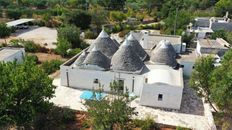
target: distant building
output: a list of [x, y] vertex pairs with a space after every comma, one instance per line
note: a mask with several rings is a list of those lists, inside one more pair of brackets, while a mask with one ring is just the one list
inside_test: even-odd
[[75, 88], [88, 89], [98, 88], [99, 83], [104, 86], [104, 91], [109, 92], [110, 90], [110, 83], [115, 80], [116, 80], [122, 84], [121, 91], [126, 91], [127, 88], [130, 93], [132, 93], [140, 98], [140, 104], [146, 106], [166, 108], [176, 109], [180, 109], [183, 89], [183, 72], [176, 60], [176, 53], [171, 43], [167, 40], [162, 40], [158, 42], [154, 48], [151, 46], [150, 50], [146, 52], [132, 32], [121, 45], [113, 41], [105, 31], [102, 31], [92, 45], [88, 48], [61, 65], [61, 85]]
[[198, 39], [197, 41], [197, 45], [194, 53], [188, 54], [188, 56], [182, 55], [181, 59], [179, 59], [179, 62], [183, 65], [184, 65], [183, 71], [185, 76], [190, 76], [194, 68], [195, 60], [200, 57], [211, 56], [214, 58], [214, 65], [216, 66], [220, 65], [221, 60], [222, 60], [224, 53], [230, 49], [230, 44], [224, 40], [220, 38], [215, 39], [217, 40], [207, 39]]
[[173, 35], [169, 35], [155, 34], [151, 34], [147, 32], [133, 32], [133, 36], [137, 39], [136, 40], [140, 42], [140, 44], [143, 48], [143, 49], [147, 51], [147, 50], [151, 50], [151, 49], [156, 47], [159, 43], [160, 41], [165, 40], [169, 41], [172, 45], [174, 48], [177, 54], [178, 53], [182, 53], [181, 49], [182, 47], [182, 38], [181, 36]]
[[6, 22], [8, 28], [9, 27], [20, 27], [18, 26], [22, 27], [22, 25], [27, 24], [30, 22], [34, 21], [34, 19], [29, 19], [23, 18], [25, 19], [20, 19], [8, 22], [7, 24]]
[[199, 17], [195, 18], [195, 20], [193, 24], [191, 23], [188, 25], [187, 30], [188, 33], [194, 33], [196, 38], [201, 39], [209, 37], [215, 31], [221, 30], [222, 29], [228, 31], [232, 31], [232, 23], [230, 19], [228, 17], [228, 12], [223, 18], [219, 17]]
[[230, 48], [230, 44], [221, 38], [217, 38], [216, 40], [208, 39], [199, 39], [197, 42], [196, 53], [198, 56], [211, 55], [209, 54], [217, 55], [219, 54], [220, 56], [224, 55], [225, 52]]
[[23, 59], [25, 55], [25, 51], [24, 48], [0, 48], [0, 62], [11, 62], [15, 61], [19, 63], [23, 62]]

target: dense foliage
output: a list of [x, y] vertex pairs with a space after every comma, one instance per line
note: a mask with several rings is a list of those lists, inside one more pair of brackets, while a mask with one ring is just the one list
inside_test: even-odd
[[63, 62], [59, 60], [53, 60], [49, 61], [43, 62], [41, 66], [45, 73], [50, 74], [54, 72], [55, 72], [55, 71], [60, 69], [60, 66]]
[[[116, 126], [122, 129], [126, 129], [126, 125], [130, 120], [132, 116], [136, 114], [134, 110], [136, 109], [134, 108], [133, 108], [128, 105], [130, 101], [128, 92], [124, 93], [119, 89], [123, 87], [121, 83], [116, 81], [113, 81], [110, 86], [111, 87], [111, 91], [115, 94], [110, 97], [110, 99], [102, 98], [98, 99], [96, 98], [93, 100], [87, 100], [85, 104], [87, 108], [88, 113], [92, 121], [92, 126], [96, 129], [101, 130], [112, 129]], [[94, 93], [97, 93], [102, 94], [102, 90], [103, 90], [102, 86], [100, 85], [99, 89]]]
[[111, 23], [124, 21], [128, 17], [136, 18], [142, 21], [145, 19], [150, 18], [154, 19], [155, 21], [159, 21], [163, 20], [166, 24], [163, 25], [161, 29], [163, 33], [172, 34], [181, 34], [185, 28], [187, 24], [191, 21], [193, 17], [204, 16], [204, 17], [211, 16], [219, 16], [221, 17], [225, 15], [226, 11], [229, 11], [229, 15], [231, 16], [232, 12], [231, 0], [103, 0], [105, 1], [93, 0], [86, 1], [84, 0], [48, 0], [50, 1], [42, 0], [39, 1], [35, 0], [16, 0], [18, 1], [10, 0], [6, 1], [0, 0], [0, 4], [2, 8], [7, 9], [3, 12], [10, 18], [16, 19], [22, 17], [33, 17], [40, 20], [40, 25], [45, 25], [51, 27], [58, 27], [68, 23], [69, 24], [73, 24], [78, 27], [82, 29], [96, 29], [96, 27], [98, 32], [102, 25]]
[[11, 33], [11, 29], [6, 26], [6, 24], [4, 24], [0, 23], [0, 38], [4, 38], [9, 37]]
[[53, 97], [54, 90], [54, 86], [52, 85], [52, 81], [40, 68], [36, 66], [34, 62], [26, 58], [23, 64], [17, 64], [16, 62], [10, 63], [12, 62], [6, 63], [0, 63], [0, 78], [1, 76], [0, 85], [0, 101], [1, 99], [0, 106], [0, 125], [9, 124], [15, 124], [19, 126], [23, 126], [31, 123], [38, 112], [46, 111], [49, 105], [48, 99]]
[[220, 66], [216, 67], [213, 66], [213, 58], [209, 57], [205, 57], [198, 60], [195, 65], [195, 68], [192, 74], [191, 79], [190, 85], [200, 94], [206, 98], [206, 100], [214, 102], [221, 112], [225, 113], [225, 114], [231, 118], [232, 110], [232, 96], [231, 92], [232, 88], [231, 89], [232, 83], [232, 54], [232, 50], [229, 50], [224, 56]]
[[218, 38], [222, 38], [228, 42], [228, 43], [232, 44], [232, 32], [227, 31], [223, 30], [217, 30], [219, 31], [214, 31], [214, 32], [211, 36], [210, 38], [214, 39]]

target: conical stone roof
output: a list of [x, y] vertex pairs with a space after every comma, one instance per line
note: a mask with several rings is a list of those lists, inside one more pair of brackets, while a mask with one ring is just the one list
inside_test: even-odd
[[164, 44], [167, 46], [168, 46], [169, 50], [169, 51], [171, 54], [172, 55], [175, 57], [177, 56], [176, 53], [175, 49], [174, 48], [170, 42], [171, 41], [165, 40], [161, 40], [163, 41], [158, 42], [160, 43], [154, 48], [157, 49]]
[[176, 67], [177, 66], [177, 62], [173, 53], [173, 51], [169, 44], [167, 42], [163, 41], [161, 42], [160, 42], [158, 46], [152, 51], [151, 56], [151, 61], [156, 64], [162, 64], [167, 65], [172, 67]]
[[88, 51], [91, 51], [95, 45], [104, 55], [105, 55], [110, 58], [112, 57], [114, 53], [118, 50], [118, 46], [115, 43], [110, 37], [103, 29], [101, 32], [94, 42], [90, 47]]
[[82, 53], [77, 59], [76, 59], [74, 63], [74, 67], [78, 67], [78, 66], [82, 65], [82, 64], [87, 56], [87, 52], [85, 51], [83, 52]]
[[110, 68], [110, 59], [106, 56], [96, 47], [94, 47], [91, 52], [87, 55], [86, 59], [84, 60], [82, 68], [89, 69], [105, 70], [111, 69]]
[[119, 47], [121, 45], [115, 40], [117, 39], [112, 39], [116, 46]]
[[130, 46], [128, 41], [126, 39], [125, 41], [120, 47], [117, 52], [113, 55], [111, 62], [112, 66], [112, 69], [115, 71], [123, 71], [135, 73], [140, 73], [144, 66], [144, 64], [142, 60], [139, 57], [134, 51], [134, 49]]
[[140, 44], [139, 43], [132, 34], [131, 32], [130, 35], [127, 37], [128, 43], [131, 47], [132, 45], [132, 47], [137, 54], [140, 58], [143, 62], [146, 58], [147, 56], [147, 54]]

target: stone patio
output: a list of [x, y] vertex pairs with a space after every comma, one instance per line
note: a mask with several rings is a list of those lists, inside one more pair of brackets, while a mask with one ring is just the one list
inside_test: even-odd
[[[203, 104], [202, 100], [196, 96], [192, 89], [188, 88], [186, 84], [184, 89], [182, 102], [181, 106], [181, 110], [161, 109], [157, 108], [153, 108], [139, 105], [139, 98], [137, 98], [131, 102], [131, 106], [136, 108], [138, 115], [133, 117], [143, 119], [147, 117], [148, 116], [154, 118], [155, 122], [168, 125], [179, 126], [190, 128], [194, 130], [216, 130], [213, 119], [209, 104]], [[86, 110], [85, 106], [82, 103], [81, 99], [79, 98], [83, 90], [76, 89], [62, 86], [60, 84], [60, 78], [56, 78], [55, 80], [54, 78], [53, 84], [57, 87], [55, 91], [55, 97], [50, 100], [50, 101], [59, 106], [64, 106], [69, 107], [72, 109], [84, 111]]]

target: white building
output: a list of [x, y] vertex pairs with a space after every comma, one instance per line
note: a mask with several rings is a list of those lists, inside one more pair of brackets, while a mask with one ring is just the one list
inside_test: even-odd
[[180, 60], [179, 58], [179, 63], [180, 61], [181, 65], [184, 65], [183, 71], [184, 75], [189, 77], [191, 75], [193, 68], [194, 70], [194, 65], [197, 58], [207, 56], [209, 55], [214, 57], [215, 61], [214, 65], [216, 65], [216, 66], [220, 64], [221, 59], [225, 53], [230, 47], [230, 44], [221, 38], [217, 38], [216, 40], [208, 39], [198, 39], [197, 41], [197, 45], [195, 50], [196, 51], [192, 53], [187, 55], [188, 56], [182, 55]]
[[141, 45], [144, 49], [144, 50], [148, 51], [146, 50], [151, 50], [151, 48], [153, 48], [157, 45], [158, 45], [161, 40], [166, 40], [170, 42], [174, 48], [177, 54], [178, 53], [182, 53], [181, 49], [182, 47], [182, 37], [177, 35], [171, 35], [155, 34], [151, 34], [147, 32], [146, 33], [140, 32], [133, 32], [133, 36], [138, 40], [136, 41], [139, 41]]
[[130, 93], [133, 93], [140, 98], [140, 104], [147, 106], [167, 108], [176, 109], [180, 109], [181, 101], [182, 97], [183, 85], [182, 68], [179, 68], [179, 64], [175, 60], [176, 55], [175, 51], [170, 42], [166, 40], [161, 41], [154, 50], [150, 50], [151, 54], [147, 54], [140, 44], [131, 33], [121, 46], [113, 41], [106, 32], [102, 31], [99, 35], [94, 44], [93, 44], [87, 49], [72, 58], [61, 66], [61, 85], [75, 88], [84, 89], [91, 89], [99, 87], [99, 83], [104, 86], [104, 91], [109, 92], [110, 90], [110, 83], [115, 80], [117, 80], [123, 84], [122, 91], [126, 91], [126, 87]]
[[230, 44], [221, 38], [217, 38], [216, 40], [206, 39], [200, 39], [197, 41], [196, 52], [197, 55], [200, 56], [211, 54], [219, 54], [220, 56], [224, 55], [225, 52], [230, 48]]
[[194, 33], [196, 38], [201, 39], [207, 38], [215, 31], [221, 30], [222, 29], [228, 31], [232, 31], [232, 23], [230, 19], [228, 18], [228, 14], [227, 12], [226, 16], [222, 17], [199, 17], [195, 18], [195, 20], [193, 24], [191, 23], [188, 25], [187, 30], [188, 33]]
[[17, 61], [19, 63], [23, 62], [23, 59], [25, 55], [25, 51], [24, 48], [0, 48], [0, 61], [3, 62], [10, 62]]

